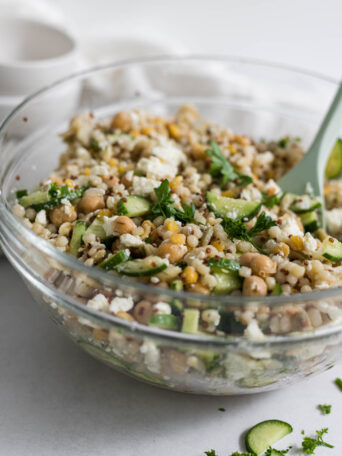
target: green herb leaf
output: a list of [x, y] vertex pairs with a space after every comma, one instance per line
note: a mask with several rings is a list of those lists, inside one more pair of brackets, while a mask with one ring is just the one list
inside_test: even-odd
[[213, 450], [206, 451], [204, 452], [206, 456], [217, 456], [217, 455], [216, 451], [212, 449]]
[[49, 200], [48, 201], [36, 204], [32, 204], [32, 208], [36, 210], [37, 212], [44, 209], [50, 209], [60, 205], [63, 199], [70, 201], [74, 199], [82, 197], [87, 187], [80, 187], [76, 189], [69, 188], [67, 185], [59, 186], [58, 187], [56, 183], [52, 183], [48, 191]]
[[127, 215], [128, 213], [128, 211], [123, 200], [121, 198], [118, 203], [117, 206], [117, 213], [120, 215]]
[[217, 411], [224, 412], [227, 410], [225, 408], [221, 407], [217, 409], [219, 410]]
[[329, 429], [325, 428], [324, 428], [319, 431], [316, 431], [316, 436], [317, 437], [313, 438], [307, 436], [303, 438], [302, 445], [302, 449], [305, 454], [314, 454], [315, 449], [319, 446], [322, 446], [330, 448], [334, 448], [334, 446], [328, 443], [323, 440], [323, 435], [327, 433]]
[[92, 138], [90, 142], [90, 148], [93, 150], [97, 152], [101, 150], [101, 148], [99, 144], [98, 140], [97, 140], [94, 138]]
[[287, 136], [283, 138], [281, 138], [278, 142], [278, 146], [282, 148], [285, 148], [288, 143], [290, 139], [291, 138]]
[[21, 190], [16, 191], [16, 198], [18, 199], [24, 196], [27, 196], [28, 195], [28, 191], [25, 189]]
[[342, 391], [342, 379], [338, 378], [336, 378], [335, 381], [335, 383], [340, 390]]
[[265, 453], [265, 456], [274, 456], [272, 455], [280, 456], [284, 456], [289, 452], [292, 447], [291, 446], [284, 450], [278, 450], [271, 447], [268, 448]]
[[259, 233], [276, 225], [276, 222], [269, 216], [264, 212], [262, 212], [258, 217], [255, 224], [248, 233], [249, 237], [253, 237], [259, 234]]
[[184, 203], [182, 204], [183, 212], [176, 208], [174, 208], [174, 217], [178, 220], [183, 222], [184, 223], [190, 223], [194, 221], [195, 209], [195, 207], [193, 203], [189, 205], [188, 205]]
[[274, 206], [279, 204], [282, 198], [282, 195], [276, 194], [269, 196], [268, 196], [266, 192], [263, 192], [262, 195], [262, 203], [265, 207], [269, 208], [273, 208]]
[[239, 452], [235, 452], [230, 455], [232, 456], [256, 456], [255, 453], [245, 452], [241, 453]]
[[325, 404], [324, 404], [320, 404], [316, 407], [321, 411], [322, 415], [326, 415], [331, 413], [331, 407], [333, 406]]
[[276, 283], [274, 288], [271, 293], [271, 295], [281, 295], [283, 291], [282, 292], [282, 288], [280, 284], [278, 283]]
[[211, 149], [208, 149], [204, 152], [211, 158], [211, 166], [209, 171], [212, 176], [221, 179], [221, 187], [225, 187], [227, 183], [231, 181], [235, 181], [237, 185], [245, 186], [252, 183], [252, 177], [242, 174], [233, 167], [228, 161], [215, 141], [210, 141]]
[[213, 257], [208, 260], [208, 266], [211, 267], [219, 269], [224, 270], [235, 272], [239, 271], [240, 267], [240, 264], [236, 261], [224, 258], [220, 258], [216, 259]]

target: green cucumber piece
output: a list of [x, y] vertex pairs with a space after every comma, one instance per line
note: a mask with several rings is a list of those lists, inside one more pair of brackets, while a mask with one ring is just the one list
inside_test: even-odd
[[208, 262], [208, 266], [214, 271], [216, 271], [221, 272], [219, 271], [228, 272], [233, 272], [237, 273], [240, 269], [240, 265], [237, 261], [224, 258], [215, 259], [213, 256], [212, 258], [210, 258]]
[[170, 284], [170, 288], [173, 290], [178, 291], [182, 291], [183, 289], [183, 282], [180, 280], [176, 280], [174, 281]]
[[18, 203], [25, 208], [28, 207], [39, 204], [44, 204], [48, 202], [50, 198], [48, 190], [44, 191], [39, 190], [37, 191], [32, 193], [28, 195], [20, 197], [18, 200]]
[[[317, 199], [313, 199], [309, 198], [306, 194], [302, 197], [296, 197], [289, 207], [290, 208], [288, 209], [297, 214], [302, 214], [314, 211], [322, 206], [321, 201], [320, 203]], [[307, 207], [302, 207], [302, 202], [303, 198], [307, 199]]]
[[[171, 304], [173, 314], [178, 315], [182, 313], [184, 306], [181, 300], [177, 299], [172, 299]], [[183, 289], [183, 282], [180, 280], [175, 280], [170, 284], [170, 288], [173, 290], [178, 291], [182, 291]]]
[[100, 264], [100, 268], [107, 270], [111, 270], [115, 269], [118, 265], [129, 260], [130, 256], [130, 254], [129, 250], [120, 250], [119, 252], [113, 255], [112, 255]]
[[319, 229], [319, 220], [316, 211], [311, 211], [313, 212], [307, 212], [299, 215], [305, 230], [305, 232], [313, 232]]
[[102, 240], [108, 238], [103, 226], [103, 223], [97, 216], [91, 224], [87, 229], [85, 234], [94, 234], [94, 235]]
[[179, 317], [176, 316], [171, 314], [158, 314], [160, 315], [155, 315], [150, 318], [149, 322], [149, 326], [154, 326], [162, 329], [173, 330], [178, 330], [179, 328]]
[[200, 312], [198, 309], [185, 309], [183, 315], [183, 320], [182, 325], [181, 332], [191, 334], [196, 334], [198, 331]]
[[281, 439], [293, 431], [293, 429], [291, 425], [283, 421], [277, 420], [267, 420], [257, 424], [249, 430], [246, 436], [246, 444], [247, 450], [258, 455], [262, 453], [274, 443]]
[[334, 262], [338, 262], [342, 261], [342, 243], [336, 239], [330, 236], [329, 236], [324, 239], [323, 243], [322, 252], [323, 257], [324, 257], [330, 261]]
[[342, 170], [342, 139], [338, 138], [331, 152], [326, 166], [325, 173], [325, 177], [328, 179], [332, 179], [337, 178], [340, 174]]
[[276, 283], [274, 288], [271, 293], [271, 295], [281, 295], [283, 291], [282, 292], [282, 288], [280, 284], [278, 283]]
[[135, 277], [143, 277], [152, 276], [161, 272], [167, 268], [167, 264], [163, 260], [162, 258], [155, 256], [150, 256], [143, 259], [139, 259], [128, 261], [124, 263], [120, 264], [116, 267], [117, 272], [124, 275]]
[[210, 210], [218, 217], [226, 217], [236, 219], [241, 218], [245, 220], [249, 220], [255, 216], [259, 211], [261, 207], [261, 202], [249, 201], [220, 196], [212, 192], [207, 192], [206, 197], [207, 204]]
[[146, 198], [136, 195], [132, 195], [125, 197], [121, 198], [117, 205], [118, 215], [125, 215], [129, 217], [137, 217], [145, 215], [149, 213], [151, 208], [151, 204]]
[[85, 233], [87, 229], [87, 225], [86, 222], [82, 221], [76, 221], [70, 242], [69, 251], [69, 253], [77, 258], [79, 255], [79, 250], [82, 243], [82, 238]]
[[219, 366], [221, 357], [219, 353], [210, 351], [196, 351], [197, 356], [199, 357], [204, 364], [206, 369], [206, 372], [211, 372], [215, 367]]
[[241, 289], [241, 280], [237, 274], [233, 272], [225, 272], [221, 271], [221, 272], [218, 271], [213, 273], [213, 275], [216, 279], [217, 283], [213, 291], [214, 293], [223, 294], [228, 294], [237, 289]]

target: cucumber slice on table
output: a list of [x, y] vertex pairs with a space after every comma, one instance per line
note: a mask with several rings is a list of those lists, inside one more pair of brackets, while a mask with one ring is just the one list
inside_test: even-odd
[[307, 212], [299, 215], [305, 230], [305, 232], [313, 232], [319, 229], [319, 222], [318, 217], [316, 211], [311, 211], [313, 212]]
[[240, 218], [248, 220], [254, 217], [259, 211], [261, 207], [261, 202], [249, 201], [220, 196], [212, 192], [207, 192], [206, 197], [207, 204], [209, 208], [217, 217]]
[[136, 217], [140, 216], [145, 215], [150, 212], [151, 204], [146, 198], [136, 195], [132, 195], [125, 197], [121, 198], [118, 204], [117, 209], [119, 215], [126, 215], [129, 217]]
[[182, 326], [181, 332], [191, 334], [196, 334], [198, 331], [200, 312], [198, 309], [186, 309], [184, 310]]
[[333, 262], [338, 262], [342, 261], [342, 243], [336, 239], [330, 236], [329, 236], [324, 239], [323, 243], [322, 252], [323, 257]]
[[228, 294], [237, 289], [241, 289], [241, 280], [237, 274], [233, 272], [220, 272], [218, 271], [213, 273], [213, 275], [216, 279], [217, 283], [213, 291], [214, 293], [223, 294]]
[[248, 451], [256, 454], [257, 456], [265, 451], [269, 447], [274, 443], [281, 439], [293, 431], [293, 429], [291, 425], [285, 422], [278, 420], [268, 420], [259, 423], [250, 429], [247, 434], [245, 443]]
[[325, 171], [325, 175], [327, 179], [332, 179], [337, 178], [340, 174], [342, 170], [342, 139], [338, 138], [330, 154], [326, 167]]
[[152, 326], [158, 327], [163, 329], [174, 330], [178, 330], [179, 326], [179, 317], [176, 316], [171, 314], [158, 314], [160, 315], [155, 315], [151, 317], [149, 321], [149, 325]]
[[119, 252], [113, 255], [112, 255], [100, 264], [100, 268], [107, 270], [111, 270], [115, 269], [118, 265], [129, 260], [130, 256], [129, 250], [120, 250]]
[[87, 225], [86, 222], [82, 221], [76, 221], [70, 242], [69, 251], [70, 254], [76, 257], [80, 256], [79, 255], [79, 250], [82, 243], [82, 238], [85, 233], [87, 229]]
[[143, 259], [139, 259], [128, 261], [124, 263], [119, 264], [116, 268], [117, 272], [124, 275], [135, 277], [143, 277], [152, 276], [161, 272], [167, 268], [167, 264], [163, 260], [162, 258], [155, 256], [150, 256]]

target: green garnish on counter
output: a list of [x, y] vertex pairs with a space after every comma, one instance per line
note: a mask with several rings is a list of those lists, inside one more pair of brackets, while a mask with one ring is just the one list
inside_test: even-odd
[[322, 415], [326, 415], [331, 413], [331, 409], [332, 405], [323, 404], [319, 404], [317, 407], [321, 412]]
[[227, 410], [225, 408], [221, 407], [217, 409], [219, 410], [217, 411], [224, 412]]
[[210, 141], [211, 149], [207, 149], [205, 152], [211, 159], [211, 166], [209, 172], [212, 176], [221, 179], [221, 187], [225, 187], [228, 182], [233, 181], [238, 185], [245, 186], [253, 182], [251, 176], [244, 175], [235, 169], [229, 162], [223, 154], [217, 143], [214, 141]]
[[204, 452], [206, 456], [218, 456], [215, 450], [211, 449], [213, 450], [206, 451]]
[[328, 443], [323, 440], [323, 435], [327, 433], [329, 429], [325, 428], [324, 428], [316, 432], [316, 436], [317, 437], [313, 438], [307, 436], [303, 438], [302, 445], [302, 449], [305, 454], [314, 454], [315, 449], [319, 446], [322, 446], [330, 448], [334, 448], [334, 446]]
[[335, 383], [340, 390], [342, 391], [342, 379], [338, 378], [336, 378], [335, 381]]
[[156, 203], [152, 206], [151, 211], [153, 218], [155, 218], [159, 216], [163, 216], [164, 218], [173, 217], [178, 220], [184, 223], [190, 223], [194, 221], [195, 207], [193, 203], [189, 205], [183, 203], [182, 205], [183, 211], [173, 206], [174, 202], [172, 198], [169, 181], [166, 179], [164, 179], [160, 186], [154, 189], [156, 195], [158, 199]]

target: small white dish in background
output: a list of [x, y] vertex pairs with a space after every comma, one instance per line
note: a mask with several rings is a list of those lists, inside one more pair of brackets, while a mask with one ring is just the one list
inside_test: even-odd
[[55, 25], [24, 18], [11, 16], [12, 17], [1, 17], [0, 22], [0, 96], [8, 96], [23, 97], [52, 82], [72, 72], [77, 66], [77, 48], [75, 40], [69, 33]]

